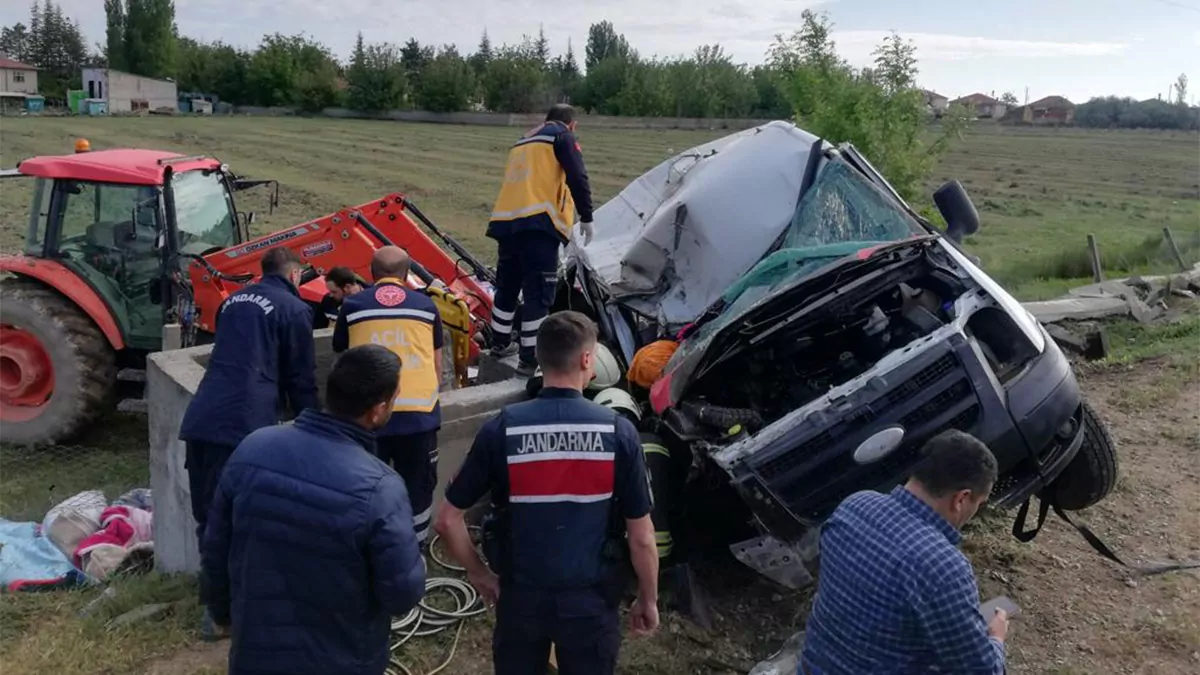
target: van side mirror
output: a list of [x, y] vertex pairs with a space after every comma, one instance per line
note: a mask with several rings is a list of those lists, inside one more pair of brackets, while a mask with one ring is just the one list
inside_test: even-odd
[[980, 222], [978, 213], [965, 189], [958, 180], [952, 180], [939, 187], [933, 194], [933, 199], [939, 211], [947, 223], [947, 236], [956, 243], [961, 243], [964, 237], [975, 233], [979, 230]]

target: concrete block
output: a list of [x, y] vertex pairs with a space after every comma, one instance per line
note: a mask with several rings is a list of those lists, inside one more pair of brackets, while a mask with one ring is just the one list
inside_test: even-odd
[[1123, 298], [1107, 296], [1090, 298], [1070, 297], [1046, 301], [1024, 303], [1024, 307], [1041, 323], [1052, 323], [1064, 320], [1083, 320], [1130, 314], [1129, 303]]
[[[191, 514], [190, 493], [185, 465], [186, 447], [178, 438], [182, 418], [202, 379], [212, 346], [205, 346], [152, 354], [148, 359], [146, 398], [149, 404], [151, 486], [155, 497], [154, 515], [156, 568], [165, 572], [197, 571], [200, 563], [196, 539], [196, 524]], [[438, 487], [434, 505], [440, 504], [445, 485], [461, 465], [479, 428], [503, 406], [526, 399], [525, 379], [512, 377], [514, 364], [500, 362], [487, 365], [486, 370], [494, 381], [465, 388], [443, 391], [441, 398], [443, 425], [439, 435]], [[330, 346], [332, 328], [315, 332], [317, 379], [322, 401], [325, 393], [325, 379], [336, 357]]]
[[165, 572], [193, 571], [199, 569], [199, 556], [196, 539], [196, 524], [191, 514], [190, 493], [185, 465], [186, 446], [178, 437], [182, 418], [203, 376], [204, 370], [196, 358], [212, 349], [206, 346], [152, 354], [147, 361], [146, 399], [149, 405], [148, 412], [150, 452], [149, 458], [151, 485], [155, 499], [155, 507], [153, 512], [156, 550], [155, 561], [156, 568]]

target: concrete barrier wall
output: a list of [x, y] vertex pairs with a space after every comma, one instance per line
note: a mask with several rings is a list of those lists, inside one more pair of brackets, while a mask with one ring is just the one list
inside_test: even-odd
[[[191, 515], [190, 492], [185, 465], [186, 447], [178, 438], [182, 418], [200, 383], [212, 346], [154, 353], [148, 358], [146, 398], [149, 406], [150, 474], [155, 503], [154, 518], [156, 568], [165, 572], [197, 571], [200, 565], [195, 522]], [[525, 380], [512, 377], [512, 364], [488, 363], [481, 366], [481, 379], [490, 383], [443, 392], [441, 399], [443, 425], [439, 435], [438, 489], [435, 494], [435, 508], [440, 502], [445, 485], [461, 464], [480, 426], [503, 406], [525, 398]], [[331, 328], [314, 333], [317, 349], [317, 377], [323, 399], [325, 380], [335, 358], [330, 345]]]
[[[367, 119], [427, 123], [529, 128], [539, 123], [545, 118], [541, 113], [521, 114], [478, 112], [437, 113], [426, 111], [394, 110], [371, 113], [343, 108], [325, 108], [319, 116], [337, 119]], [[760, 119], [722, 118], [622, 117], [618, 116], [580, 115], [579, 120], [581, 125], [593, 128], [636, 129], [674, 129], [697, 130], [721, 129], [738, 130], [759, 126], [769, 121]], [[296, 108], [281, 107], [233, 106], [234, 114], [273, 116], [284, 116], [301, 114]]]

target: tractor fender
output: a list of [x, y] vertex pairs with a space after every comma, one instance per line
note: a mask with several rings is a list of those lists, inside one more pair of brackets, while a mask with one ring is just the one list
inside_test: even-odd
[[70, 300], [77, 306], [95, 323], [114, 350], [120, 351], [126, 347], [119, 327], [107, 305], [98, 293], [76, 274], [60, 263], [52, 260], [20, 256], [0, 255], [0, 272], [7, 272], [16, 275], [36, 279], [52, 288]]

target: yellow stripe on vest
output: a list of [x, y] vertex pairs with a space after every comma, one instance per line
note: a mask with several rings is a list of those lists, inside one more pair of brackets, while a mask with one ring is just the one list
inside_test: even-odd
[[[377, 344], [387, 348], [401, 359], [400, 391], [393, 405], [393, 412], [432, 412], [438, 401], [438, 371], [440, 366], [434, 358], [433, 337], [433, 325], [414, 316], [395, 314], [398, 310], [367, 310], [360, 314], [371, 314], [349, 325], [349, 346], [354, 347], [366, 344]], [[426, 314], [418, 310], [406, 310]]]
[[656, 443], [643, 443], [642, 447], [644, 454], [659, 454], [670, 458], [670, 451], [664, 446]]

